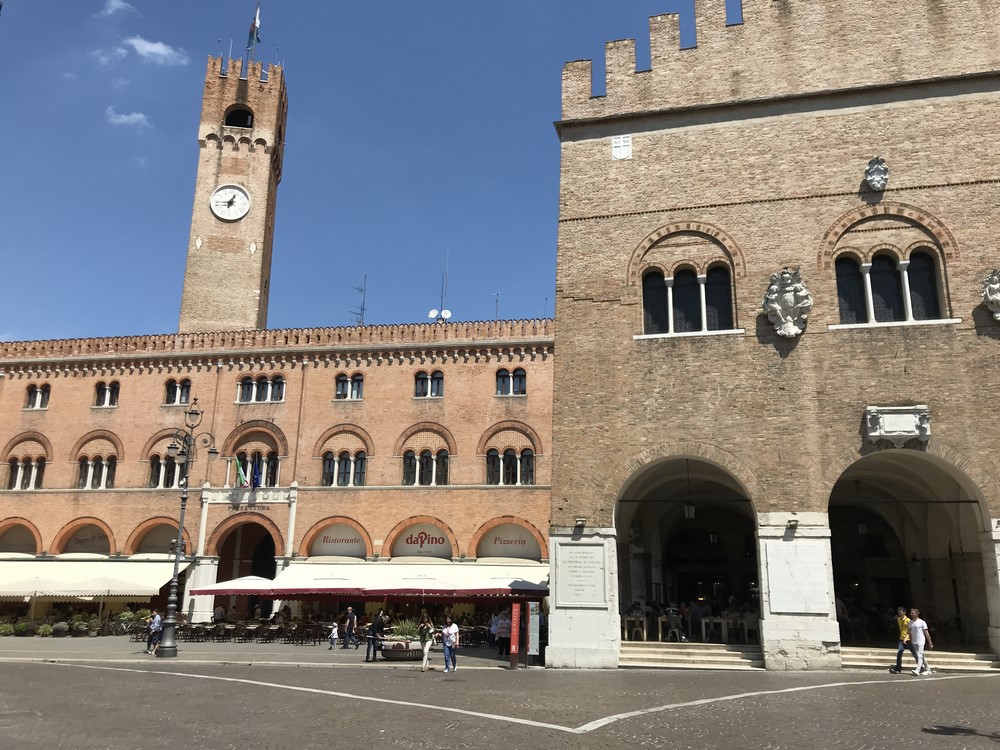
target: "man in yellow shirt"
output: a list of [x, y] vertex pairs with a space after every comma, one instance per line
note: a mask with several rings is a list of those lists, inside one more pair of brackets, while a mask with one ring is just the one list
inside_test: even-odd
[[902, 671], [902, 657], [905, 650], [909, 650], [916, 659], [916, 653], [910, 640], [909, 627], [911, 620], [907, 616], [905, 608], [897, 607], [897, 621], [899, 636], [897, 650], [896, 665], [888, 670], [892, 673], [897, 674]]

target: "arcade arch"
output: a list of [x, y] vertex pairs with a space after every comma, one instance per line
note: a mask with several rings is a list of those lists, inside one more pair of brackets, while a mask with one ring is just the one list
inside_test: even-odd
[[619, 496], [615, 511], [615, 525], [618, 531], [619, 602], [624, 612], [634, 601], [664, 603], [697, 600], [714, 605], [727, 605], [731, 601], [749, 609], [759, 609], [756, 515], [745, 489], [736, 477], [717, 463], [698, 457], [672, 456], [650, 461], [627, 480]]
[[982, 492], [963, 470], [937, 456], [909, 449], [887, 449], [863, 456], [847, 468], [834, 485], [828, 502], [835, 592], [848, 611], [841, 615], [841, 635], [845, 641], [893, 642], [892, 613], [897, 606], [918, 606], [935, 633], [935, 643], [945, 647], [962, 642], [986, 642], [989, 630], [988, 590], [996, 588], [996, 558], [983, 520], [988, 516]]

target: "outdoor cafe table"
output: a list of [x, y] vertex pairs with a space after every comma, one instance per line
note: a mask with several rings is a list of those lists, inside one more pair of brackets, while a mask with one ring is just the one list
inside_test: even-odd
[[647, 631], [647, 624], [645, 615], [625, 615], [623, 619], [623, 640], [628, 640], [628, 636], [636, 630], [641, 631], [642, 639], [644, 641], [648, 640]]
[[703, 642], [707, 641], [707, 631], [709, 626], [719, 625], [721, 633], [721, 643], [728, 643], [728, 633], [729, 625], [728, 618], [722, 617], [703, 617], [701, 625], [701, 633]]

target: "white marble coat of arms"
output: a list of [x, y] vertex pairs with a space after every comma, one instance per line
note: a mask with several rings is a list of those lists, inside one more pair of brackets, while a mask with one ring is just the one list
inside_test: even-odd
[[882, 192], [886, 189], [889, 177], [889, 168], [885, 160], [881, 157], [876, 157], [868, 162], [865, 174], [865, 181], [873, 192]]
[[807, 317], [813, 306], [813, 299], [803, 283], [798, 269], [786, 268], [771, 275], [769, 285], [765, 295], [762, 307], [764, 312], [780, 336], [792, 338], [804, 332]]
[[994, 320], [1000, 321], [1000, 270], [994, 268], [983, 282], [983, 301], [993, 315]]

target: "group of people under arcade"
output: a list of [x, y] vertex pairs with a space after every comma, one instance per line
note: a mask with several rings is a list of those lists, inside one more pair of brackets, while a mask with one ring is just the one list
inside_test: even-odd
[[[655, 624], [661, 617], [665, 617], [679, 625], [681, 642], [702, 640], [703, 622], [706, 618], [719, 617], [734, 621], [749, 617], [756, 618], [759, 614], [758, 606], [740, 600], [731, 595], [727, 601], [710, 601], [706, 599], [694, 599], [690, 601], [670, 602], [666, 605], [652, 601], [641, 602], [636, 599], [623, 613], [623, 615], [644, 617], [649, 625], [653, 626], [652, 632], [656, 632]], [[730, 629], [730, 634], [735, 635], [736, 629]]]

